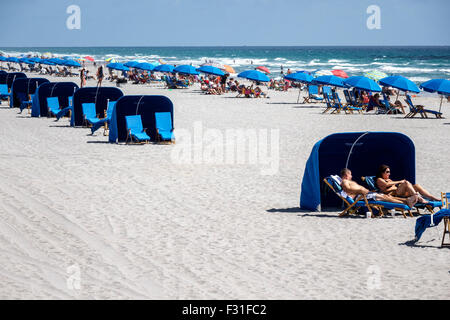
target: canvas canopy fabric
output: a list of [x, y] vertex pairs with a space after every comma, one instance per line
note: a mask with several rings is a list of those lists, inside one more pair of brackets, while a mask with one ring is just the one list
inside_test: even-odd
[[17, 78], [13, 83], [11, 89], [13, 99], [10, 100], [10, 108], [16, 107], [17, 109], [23, 101], [28, 99], [28, 95], [34, 94], [36, 90], [41, 84], [50, 82], [48, 79], [42, 78]]
[[15, 72], [11, 73], [7, 73], [5, 77], [5, 82], [2, 82], [8, 85], [8, 89], [10, 89], [11, 88], [13, 83], [16, 79], [23, 78], [27, 78], [27, 77], [24, 73], [18, 72]]
[[48, 116], [47, 97], [58, 97], [59, 102], [61, 107], [67, 107], [69, 103], [68, 101], [68, 97], [73, 96], [75, 91], [79, 89], [78, 85], [72, 82], [48, 82], [40, 85], [36, 91], [33, 101], [32, 106], [32, 110], [31, 117], [37, 117], [41, 116], [44, 117]]
[[151, 138], [152, 142], [156, 140], [156, 127], [155, 112], [170, 112], [172, 119], [172, 125], [173, 123], [173, 104], [170, 99], [164, 96], [156, 95], [145, 95], [143, 96], [125, 96], [118, 100], [112, 113], [110, 124], [109, 141], [112, 142], [125, 142], [127, 135], [126, 122], [125, 117], [131, 115], [141, 115], [143, 128], [147, 128], [147, 133]]
[[83, 118], [82, 103], [95, 103], [96, 107], [96, 113], [103, 117], [105, 110], [107, 110], [108, 99], [111, 101], [116, 101], [123, 96], [123, 92], [119, 89], [115, 87], [85, 87], [77, 90], [73, 96], [73, 109], [71, 122], [71, 126], [83, 126]]
[[396, 180], [406, 179], [415, 184], [415, 147], [410, 138], [401, 133], [391, 132], [357, 132], [355, 133], [337, 133], [326, 137], [315, 144], [306, 165], [301, 186], [300, 207], [305, 210], [318, 211], [329, 208], [335, 208], [342, 205], [341, 201], [323, 185], [322, 181], [327, 176], [339, 174], [341, 170], [346, 167], [352, 171], [353, 180], [362, 185], [361, 176], [376, 175], [379, 166], [385, 164], [391, 167], [391, 179]]

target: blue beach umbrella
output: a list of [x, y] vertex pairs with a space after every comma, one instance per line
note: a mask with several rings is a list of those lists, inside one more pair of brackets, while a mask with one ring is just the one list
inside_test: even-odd
[[48, 60], [50, 61], [48, 62], [51, 62], [57, 65], [64, 65], [65, 61], [61, 59], [57, 58], [53, 58]]
[[51, 62], [50, 59], [41, 59], [41, 64], [51, 65], [55, 65], [55, 63]]
[[437, 93], [442, 95], [441, 97], [441, 101], [439, 111], [440, 113], [442, 105], [444, 95], [449, 96], [450, 94], [450, 81], [445, 79], [432, 79], [421, 84], [419, 87], [425, 91], [432, 93]]
[[420, 93], [420, 91], [416, 84], [410, 80], [402, 76], [390, 76], [379, 80], [379, 83], [384, 86], [389, 86], [403, 91], [408, 92]]
[[250, 80], [262, 82], [266, 82], [270, 81], [270, 78], [268, 76], [261, 72], [256, 70], [247, 70], [238, 74], [238, 77], [245, 78]]
[[63, 64], [70, 67], [81, 67], [81, 64], [79, 62], [72, 60], [68, 60]]
[[140, 65], [140, 62], [135, 60], [131, 61], [128, 61], [128, 62], [124, 64], [124, 66], [133, 68], [136, 67], [139, 63]]
[[348, 86], [356, 88], [361, 90], [375, 92], [381, 92], [381, 87], [373, 80], [366, 77], [360, 76], [354, 76], [344, 80], [344, 84]]
[[32, 61], [36, 63], [41, 63], [42, 61], [43, 60], [37, 57], [33, 57], [28, 59], [30, 61]]
[[110, 63], [105, 66], [108, 68], [113, 69], [121, 71], [129, 71], [129, 68], [125, 66], [121, 63]]
[[190, 75], [199, 75], [199, 73], [196, 69], [196, 68], [190, 65], [181, 65], [177, 67], [173, 69], [173, 71], [178, 73]]
[[15, 57], [11, 57], [7, 58], [7, 60], [8, 62], [19, 63], [19, 59]]
[[216, 67], [209, 65], [204, 65], [197, 69], [197, 71], [207, 74], [210, 74], [218, 76], [224, 76], [225, 74], [223, 71]]
[[0, 56], [0, 61], [7, 61], [7, 58], [3, 56]]
[[22, 63], [23, 63], [31, 65], [34, 65], [34, 62], [29, 60], [26, 58], [22, 58], [18, 60]]
[[152, 64], [144, 62], [145, 63], [140, 63], [134, 66], [134, 68], [144, 70], [150, 71], [154, 70], [155, 67]]
[[346, 85], [344, 83], [344, 79], [333, 75], [324, 75], [313, 79], [312, 82], [313, 83], [317, 84], [328, 85], [336, 87], [346, 87]]
[[288, 80], [296, 82], [309, 83], [313, 80], [313, 77], [310, 75], [304, 72], [295, 72], [297, 73], [292, 73], [285, 76], [284, 78]]
[[157, 66], [152, 70], [155, 71], [164, 72], [168, 72], [172, 73], [174, 69], [174, 66], [167, 64], [161, 64]]

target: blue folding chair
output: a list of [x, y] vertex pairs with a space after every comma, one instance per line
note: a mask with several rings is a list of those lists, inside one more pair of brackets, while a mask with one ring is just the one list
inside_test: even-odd
[[323, 99], [323, 98], [318, 96], [319, 92], [318, 87], [317, 85], [309, 85], [308, 88], [308, 96], [304, 97], [304, 99], [303, 103], [310, 103], [314, 101], [310, 101], [311, 99], [316, 101], [313, 102], [319, 101], [322, 101]]
[[9, 92], [7, 84], [0, 84], [0, 102], [1, 104], [1, 100], [5, 99], [9, 99], [11, 95], [11, 93]]
[[59, 98], [57, 97], [47, 97], [48, 114], [49, 116], [53, 115], [57, 116], [55, 115], [60, 111]]
[[105, 118], [99, 120], [95, 122], [92, 122], [91, 132], [92, 134], [101, 127], [103, 126], [104, 130], [103, 134], [106, 135], [106, 131], [108, 131], [110, 122], [113, 112], [116, 101], [108, 101], [108, 104], [107, 109], [105, 113]]
[[95, 103], [83, 103], [82, 105], [83, 119], [83, 125], [88, 126], [93, 124], [100, 120], [97, 113], [96, 112], [96, 107]]
[[30, 95], [29, 97], [24, 93], [20, 93], [19, 92], [18, 97], [21, 102], [20, 107], [19, 106], [21, 114], [24, 109], [28, 109], [28, 113], [31, 113], [31, 108], [34, 95]]
[[405, 102], [407, 103], [410, 108], [410, 113], [409, 113], [404, 117], [407, 118], [413, 118], [416, 114], [420, 114], [422, 118], [428, 118], [428, 114], [431, 114], [436, 116], [436, 118], [441, 118], [442, 120], [442, 114], [443, 113], [432, 110], [424, 109], [423, 106], [415, 106], [412, 101], [411, 96], [407, 94]]
[[148, 143], [147, 142], [152, 139], [147, 135], [146, 130], [146, 128], [143, 128], [142, 122], [141, 115], [134, 115], [130, 116], [125, 116], [126, 120], [127, 134], [126, 143], [128, 143], [129, 138], [131, 142], [133, 142], [133, 138], [138, 142], [146, 141], [144, 142]]
[[158, 141], [168, 141], [173, 142], [175, 139], [173, 132], [172, 120], [170, 112], [156, 112], [155, 115], [156, 125], [156, 129], [158, 136]]
[[61, 109], [56, 115], [56, 121], [57, 121], [62, 117], [66, 115], [68, 113], [73, 112], [73, 96], [69, 96], [68, 99], [68, 107]]

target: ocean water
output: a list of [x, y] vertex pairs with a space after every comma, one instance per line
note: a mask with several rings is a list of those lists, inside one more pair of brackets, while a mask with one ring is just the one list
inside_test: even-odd
[[259, 66], [267, 66], [271, 71], [272, 76], [279, 76], [282, 67], [285, 74], [288, 68], [294, 71], [310, 71], [340, 69], [345, 71], [349, 76], [360, 75], [368, 71], [377, 70], [384, 72], [389, 75], [402, 75], [418, 83], [434, 78], [450, 78], [450, 47], [70, 47], [58, 48], [54, 47], [24, 48], [0, 48], [5, 55], [40, 54], [49, 52], [56, 56], [83, 56], [90, 55], [100, 62], [112, 57], [121, 62], [132, 60], [144, 60], [148, 62], [153, 62], [161, 59], [170, 64], [190, 64], [197, 66], [207, 61], [230, 65], [238, 72]]

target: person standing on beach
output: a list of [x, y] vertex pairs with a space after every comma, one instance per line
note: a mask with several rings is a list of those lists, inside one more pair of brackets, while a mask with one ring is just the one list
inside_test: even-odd
[[104, 76], [103, 71], [103, 67], [101, 64], [97, 71], [97, 74], [96, 74], [98, 82], [97, 83], [97, 87], [101, 87], [102, 81]]
[[86, 77], [85, 70], [83, 67], [80, 72], [80, 88], [83, 88], [86, 82]]

